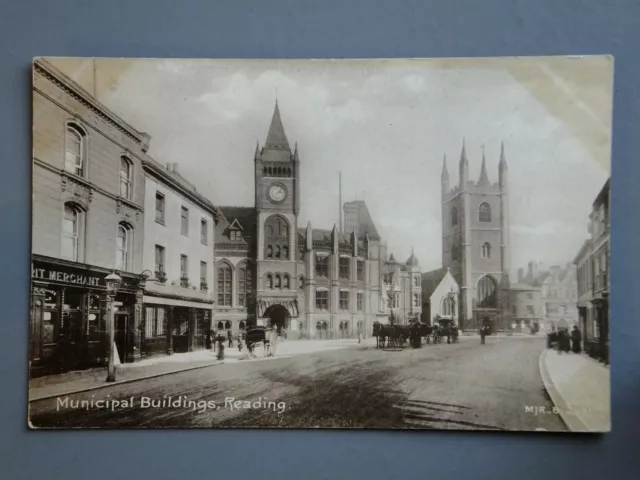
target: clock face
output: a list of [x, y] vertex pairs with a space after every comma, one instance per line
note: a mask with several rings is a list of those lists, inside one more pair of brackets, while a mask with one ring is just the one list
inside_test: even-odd
[[286, 191], [284, 187], [281, 185], [276, 185], [278, 184], [270, 186], [268, 194], [270, 199], [274, 202], [281, 202], [285, 199], [286, 195]]

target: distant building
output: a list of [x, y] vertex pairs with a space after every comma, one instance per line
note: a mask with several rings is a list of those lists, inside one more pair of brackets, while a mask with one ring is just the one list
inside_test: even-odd
[[[389, 256], [364, 201], [348, 202], [343, 205], [345, 229], [342, 233], [336, 225], [331, 229], [315, 229], [309, 221], [306, 227], [298, 227], [301, 193], [300, 174], [301, 164], [297, 144], [291, 149], [283, 127], [279, 107], [276, 103], [266, 140], [262, 147], [257, 145], [253, 160], [255, 167], [255, 203], [253, 207], [220, 206], [220, 221], [216, 228], [216, 302], [213, 325], [218, 329], [230, 329], [236, 334], [250, 324], [275, 324], [291, 338], [331, 338], [354, 337], [359, 333], [370, 335], [375, 321], [388, 322], [391, 312], [398, 322], [405, 323], [421, 313], [420, 269], [414, 254], [402, 265]], [[391, 289], [394, 293], [389, 304], [387, 293]]]
[[544, 314], [541, 288], [523, 283], [512, 283], [510, 289], [512, 312], [512, 331], [519, 333], [534, 333], [542, 326]]
[[443, 267], [439, 269], [433, 270], [422, 274], [422, 322], [431, 325], [439, 319], [448, 319], [453, 320], [454, 324], [459, 326], [459, 312], [458, 312], [460, 289], [455, 279], [448, 268]]
[[450, 188], [446, 157], [443, 163], [441, 180], [442, 196], [442, 252], [443, 266], [449, 268], [460, 287], [459, 321], [462, 329], [476, 331], [483, 325], [490, 325], [494, 331], [510, 330], [509, 262], [510, 248], [509, 244], [508, 169], [503, 146], [498, 166], [498, 183], [491, 183], [487, 173], [486, 161], [483, 154], [480, 177], [476, 183], [469, 179], [469, 164], [464, 143], [459, 164], [459, 181], [456, 187]]
[[569, 328], [578, 323], [578, 314], [576, 306], [578, 291], [576, 266], [569, 262], [564, 266], [555, 265], [547, 268], [538, 262], [529, 261], [526, 276], [522, 267], [518, 271], [518, 283], [538, 287], [540, 291], [542, 310], [542, 319], [541, 328], [560, 327]]
[[578, 290], [580, 294], [577, 303], [586, 351], [593, 357], [608, 363], [609, 359], [609, 253], [610, 227], [610, 180], [607, 181], [592, 204], [592, 211], [589, 217], [589, 226], [590, 238], [583, 245], [574, 261], [578, 269]]

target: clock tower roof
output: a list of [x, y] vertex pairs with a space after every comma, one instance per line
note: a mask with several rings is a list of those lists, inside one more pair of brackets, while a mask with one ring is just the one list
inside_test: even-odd
[[277, 100], [275, 106], [271, 122], [264, 147], [266, 149], [283, 149], [290, 152], [290, 147], [285, 133], [280, 114], [280, 112]]

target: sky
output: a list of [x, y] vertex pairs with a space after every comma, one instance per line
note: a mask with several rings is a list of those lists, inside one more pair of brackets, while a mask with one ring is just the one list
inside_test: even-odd
[[292, 148], [297, 141], [301, 163], [301, 208], [298, 225], [329, 229], [339, 221], [338, 176], [342, 171], [343, 200], [364, 200], [388, 249], [399, 261], [408, 258], [413, 248], [423, 271], [441, 267], [441, 167], [446, 154], [452, 186], [457, 183], [459, 156], [464, 138], [472, 179], [478, 180], [484, 147], [490, 182], [497, 182], [500, 146], [503, 141], [509, 170], [512, 275], [532, 259], [550, 265], [571, 262], [588, 235], [587, 223], [592, 203], [610, 173], [610, 139], [613, 63], [609, 57], [407, 60], [203, 60], [49, 59], [135, 128], [151, 135], [150, 155], [162, 163], [177, 163], [179, 172], [216, 205], [254, 206], [253, 156], [257, 142], [264, 143], [277, 98], [285, 131]]

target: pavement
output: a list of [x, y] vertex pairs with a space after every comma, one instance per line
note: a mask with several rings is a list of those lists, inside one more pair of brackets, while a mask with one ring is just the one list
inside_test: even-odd
[[365, 339], [361, 345], [355, 340], [311, 340], [291, 341], [281, 340], [278, 344], [275, 357], [268, 357], [262, 348], [256, 348], [255, 358], [250, 359], [246, 350], [239, 351], [237, 347], [225, 348], [223, 361], [217, 359], [217, 352], [205, 350], [154, 357], [136, 362], [116, 365], [116, 382], [106, 384], [106, 367], [76, 371], [36, 378], [29, 381], [29, 402], [33, 401], [63, 396], [105, 388], [115, 385], [124, 384], [181, 372], [203, 368], [225, 363], [248, 362], [286, 358], [293, 356], [361, 346], [375, 345], [375, 339]]
[[547, 349], [542, 352], [539, 359], [540, 371], [545, 388], [555, 406], [556, 411], [562, 418], [569, 430], [576, 432], [609, 432], [611, 428], [610, 397], [610, 369], [584, 354], [560, 353], [556, 350]]
[[[545, 339], [536, 337], [487, 338], [487, 345], [481, 345], [479, 338], [468, 337], [455, 344], [426, 345], [419, 349], [377, 349], [370, 338], [363, 346], [354, 340], [315, 341], [286, 341], [279, 345], [276, 357], [266, 357], [255, 361], [230, 358], [222, 365], [200, 368], [57, 398], [32, 401], [29, 406], [30, 424], [33, 428], [159, 428], [202, 428], [239, 427], [461, 429], [483, 430], [568, 431], [559, 414], [536, 414], [541, 409], [551, 413], [553, 405], [545, 393], [538, 362], [545, 345]], [[340, 345], [345, 348], [328, 349]]]

